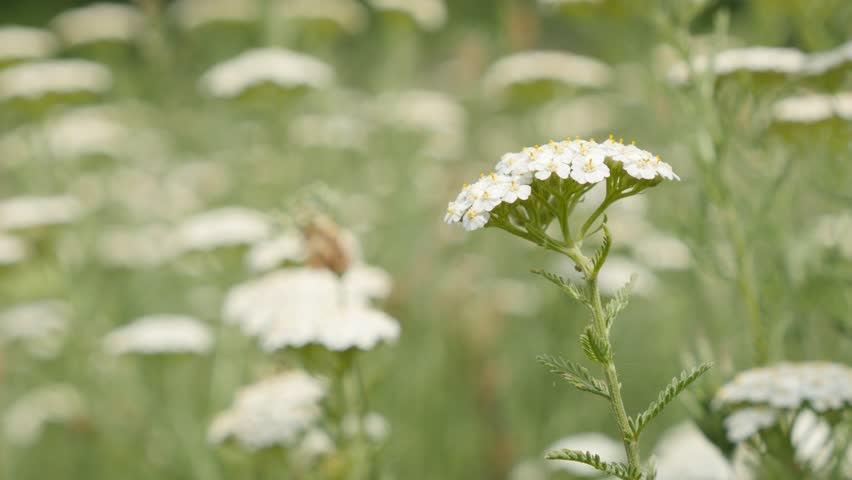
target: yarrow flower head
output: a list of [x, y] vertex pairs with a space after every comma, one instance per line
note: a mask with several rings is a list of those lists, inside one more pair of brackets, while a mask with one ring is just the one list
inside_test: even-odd
[[544, 243], [543, 233], [555, 217], [563, 226], [567, 225], [567, 216], [590, 189], [598, 183], [606, 183], [606, 195], [603, 201], [602, 208], [620, 199], [635, 195], [665, 179], [672, 180], [678, 179], [671, 166], [657, 156], [632, 144], [626, 144], [611, 138], [601, 143], [592, 140], [573, 139], [532, 147], [503, 155], [492, 173], [484, 174], [473, 184], [465, 185], [454, 201], [450, 202], [444, 220], [448, 223], [462, 223], [466, 230], [474, 230], [487, 226], [496, 226], [514, 233], [523, 233], [538, 243]]
[[246, 449], [254, 451], [279, 445], [291, 446], [311, 427], [318, 421], [321, 413], [320, 403], [326, 394], [326, 386], [324, 382], [300, 370], [295, 370], [271, 377], [249, 386], [238, 392], [235, 402], [230, 408], [216, 417], [208, 432], [208, 438], [211, 443], [218, 444], [232, 439]]
[[49, 32], [36, 28], [13, 25], [0, 27], [0, 66], [6, 65], [20, 61], [44, 58], [51, 56], [57, 49], [57, 42], [54, 36]]
[[194, 318], [182, 315], [151, 315], [137, 319], [128, 325], [119, 328], [109, 333], [104, 340], [104, 347], [109, 353], [117, 355], [133, 353], [140, 354], [154, 354], [185, 353], [202, 354], [207, 353], [213, 346], [213, 337], [208, 327], [198, 320]]

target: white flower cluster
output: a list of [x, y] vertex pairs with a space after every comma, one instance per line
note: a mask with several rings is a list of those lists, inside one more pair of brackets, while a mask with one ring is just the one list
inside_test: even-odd
[[85, 413], [85, 406], [83, 398], [73, 386], [65, 384], [56, 384], [39, 388], [24, 395], [7, 408], [3, 420], [3, 432], [9, 442], [21, 446], [30, 446], [35, 443], [50, 424], [68, 423]]
[[176, 227], [175, 235], [177, 247], [180, 252], [207, 251], [219, 248], [252, 244], [266, 239], [271, 234], [271, 223], [269, 218], [260, 212], [251, 209], [239, 207], [225, 207], [200, 213], [186, 219]]
[[285, 19], [302, 20], [316, 20], [330, 22], [336, 25], [343, 31], [350, 33], [357, 33], [363, 30], [366, 24], [367, 14], [364, 7], [356, 1], [350, 0], [285, 0], [280, 2], [274, 15]]
[[74, 47], [104, 41], [130, 42], [139, 33], [144, 21], [144, 15], [136, 8], [131, 6], [112, 3], [96, 3], [90, 5], [65, 11], [54, 18], [51, 23], [54, 28], [67, 46]]
[[[811, 54], [807, 54], [799, 50], [791, 48], [755, 47], [735, 48], [719, 52], [714, 55], [699, 55], [692, 59], [692, 69], [699, 73], [705, 72], [712, 69], [714, 75], [723, 76], [739, 71], [754, 72], [765, 72], [786, 75], [819, 76], [846, 63], [852, 62], [852, 42], [848, 42], [832, 50]], [[674, 84], [684, 84], [690, 77], [690, 65], [685, 62], [681, 62], [672, 66], [668, 73], [668, 80]]]
[[713, 402], [714, 408], [718, 409], [745, 405], [754, 406], [766, 406], [781, 409], [794, 410], [808, 405], [818, 412], [841, 409], [852, 405], [852, 368], [841, 364], [822, 362], [803, 362], [801, 363], [783, 363], [772, 366], [748, 370], [739, 374], [717, 392]]
[[86, 107], [73, 110], [51, 119], [46, 123], [43, 133], [50, 152], [58, 158], [70, 159], [99, 154], [117, 157], [126, 150], [126, 146], [133, 136], [110, 108], [102, 107]]
[[209, 442], [218, 444], [233, 439], [241, 446], [249, 450], [258, 450], [279, 445], [291, 445], [319, 419], [321, 412], [320, 403], [327, 393], [324, 383], [302, 371], [295, 370], [262, 380], [239, 391], [232, 406], [214, 419], [208, 434]]
[[815, 123], [835, 117], [846, 120], [852, 120], [852, 92], [844, 92], [833, 95], [813, 94], [791, 97], [780, 100], [773, 105], [773, 117], [776, 122], [785, 123]]
[[305, 260], [307, 253], [303, 235], [298, 230], [289, 230], [271, 239], [254, 244], [247, 254], [246, 261], [250, 271], [257, 273], [267, 272], [275, 269], [288, 262], [300, 263]]
[[171, 8], [171, 13], [181, 27], [187, 30], [193, 30], [208, 25], [219, 23], [249, 23], [255, 21], [258, 17], [257, 3], [241, 0], [177, 0]]
[[20, 344], [33, 356], [43, 358], [53, 358], [61, 348], [68, 330], [69, 323], [68, 314], [68, 305], [58, 300], [43, 300], [36, 302], [18, 305], [0, 312], [0, 345], [15, 344]]
[[0, 27], [0, 65], [10, 62], [44, 58], [53, 55], [57, 49], [57, 42], [52, 34], [42, 29], [13, 25]]
[[381, 11], [400, 13], [409, 17], [414, 21], [417, 26], [427, 31], [434, 31], [443, 27], [447, 20], [447, 11], [444, 0], [369, 0], [369, 4], [375, 9]]
[[253, 87], [268, 83], [287, 89], [300, 87], [321, 88], [329, 86], [334, 80], [334, 71], [331, 66], [312, 56], [295, 52], [281, 48], [270, 48], [248, 50], [234, 58], [215, 65], [202, 76], [200, 83], [204, 90], [215, 97], [230, 98], [237, 97]]
[[504, 90], [513, 86], [540, 81], [552, 81], [580, 87], [593, 88], [599, 88], [610, 83], [612, 72], [609, 66], [595, 59], [565, 52], [553, 51], [528, 51], [514, 54], [501, 58], [490, 67], [483, 77], [483, 84], [486, 91], [493, 94]]
[[778, 420], [779, 412], [774, 409], [765, 407], [749, 407], [739, 409], [727, 416], [724, 420], [724, 425], [727, 438], [734, 443], [739, 443], [751, 437], [756, 434], [761, 430], [774, 426]]
[[620, 164], [629, 176], [641, 180], [651, 180], [660, 177], [671, 180], [679, 178], [673, 171], [671, 166], [646, 150], [611, 139], [600, 143], [591, 140], [568, 140], [560, 142], [552, 142], [546, 145], [526, 148], [520, 152], [504, 154], [495, 168], [495, 173], [481, 176], [479, 180], [470, 185], [465, 185], [455, 200], [449, 203], [444, 219], [446, 223], [463, 223], [465, 230], [474, 230], [484, 227], [490, 219], [490, 212], [503, 203], [512, 203], [529, 199], [536, 181], [545, 181], [553, 176], [580, 184], [592, 184], [601, 182], [610, 175], [610, 169], [605, 160], [609, 159]]
[[21, 196], [0, 200], [0, 230], [13, 231], [30, 229], [71, 223], [81, 216], [82, 208], [80, 204], [75, 198], [68, 196]]
[[235, 287], [229, 292], [225, 301], [223, 316], [226, 322], [239, 325], [246, 335], [258, 337], [264, 350], [271, 351], [289, 347], [300, 347], [310, 344], [318, 344], [334, 352], [354, 348], [365, 350], [371, 349], [381, 342], [393, 342], [399, 337], [399, 326], [396, 320], [379, 310], [369, 307], [369, 299], [383, 297], [389, 293], [390, 281], [384, 271], [353, 265], [341, 278], [326, 269], [298, 268], [279, 270]]
[[213, 347], [213, 337], [208, 327], [197, 319], [182, 315], [162, 314], [141, 317], [129, 324], [114, 330], [108, 334], [103, 341], [105, 350], [113, 355], [130, 354], [161, 354], [184, 353], [205, 354]]
[[109, 89], [112, 85], [112, 75], [108, 69], [100, 64], [84, 60], [66, 59], [68, 60], [47, 60], [16, 65], [0, 71], [0, 101], [19, 98], [30, 99], [37, 99], [48, 94], [101, 93]]

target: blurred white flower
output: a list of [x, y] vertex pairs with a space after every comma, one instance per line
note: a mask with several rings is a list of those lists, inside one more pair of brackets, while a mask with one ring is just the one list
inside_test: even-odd
[[798, 123], [812, 123], [821, 121], [832, 117], [834, 113], [833, 104], [833, 97], [829, 95], [819, 95], [814, 94], [802, 96], [792, 97], [783, 99], [777, 102], [773, 106], [773, 119], [779, 122]]
[[32, 355], [39, 358], [53, 358], [59, 353], [69, 328], [68, 307], [65, 303], [58, 300], [44, 300], [36, 302], [18, 305], [0, 312], [0, 344], [20, 344]]
[[487, 93], [494, 94], [516, 85], [520, 85], [540, 81], [550, 81], [579, 87], [596, 88], [604, 86], [610, 82], [611, 70], [609, 66], [595, 59], [560, 51], [528, 51], [509, 55], [500, 59], [490, 67], [483, 78], [483, 84]]
[[160, 266], [175, 256], [175, 245], [171, 230], [163, 225], [151, 224], [132, 227], [105, 227], [97, 239], [97, 256], [107, 265], [129, 268], [147, 268]]
[[188, 189], [196, 193], [200, 198], [207, 199], [227, 193], [231, 187], [231, 172], [220, 162], [213, 160], [196, 160], [177, 165], [173, 170], [169, 171], [165, 179], [166, 188], [171, 190]]
[[251, 272], [267, 272], [280, 267], [287, 262], [301, 263], [306, 258], [306, 249], [303, 236], [298, 230], [291, 230], [283, 233], [273, 238], [254, 244], [249, 251], [246, 258], [246, 262]]
[[681, 270], [689, 268], [693, 264], [689, 248], [684, 242], [673, 236], [657, 232], [651, 232], [637, 241], [629, 243], [637, 260], [655, 270]]
[[363, 435], [372, 442], [382, 442], [387, 438], [390, 432], [390, 425], [384, 416], [376, 412], [368, 412], [360, 422], [357, 416], [350, 414], [344, 417], [342, 424], [342, 430], [345, 435], [349, 437], [356, 437], [361, 434], [360, 429], [364, 429]]
[[447, 20], [447, 11], [444, 0], [369, 0], [368, 3], [375, 9], [380, 11], [398, 13], [407, 16], [418, 26], [424, 30], [429, 31], [434, 31], [443, 27]]
[[13, 25], [0, 26], [0, 64], [22, 60], [41, 59], [53, 55], [57, 49], [57, 43], [54, 37], [50, 32], [37, 28]]
[[790, 435], [793, 444], [796, 450], [796, 457], [798, 461], [809, 464], [817, 470], [825, 467], [831, 460], [836, 445], [832, 437], [832, 427], [825, 419], [820, 417], [812, 411], [806, 409], [798, 413], [793, 423]]
[[[590, 432], [574, 434], [559, 440], [549, 447], [544, 453], [565, 449], [587, 451], [599, 455], [602, 460], [608, 462], [622, 462], [626, 460], [623, 444], [601, 433]], [[549, 460], [548, 465], [551, 470], [564, 470], [575, 476], [582, 477], [600, 477], [600, 472], [592, 467], [581, 463], [561, 460]]]
[[278, 445], [290, 446], [294, 444], [302, 434], [309, 430], [321, 415], [320, 404], [327, 391], [324, 383], [302, 371], [290, 371], [264, 380], [244, 388], [237, 393], [235, 400], [231, 407], [217, 416], [210, 427], [208, 437], [211, 443], [219, 444], [232, 439], [245, 449], [254, 451]]
[[451, 158], [459, 154], [464, 146], [467, 121], [467, 113], [463, 106], [453, 97], [441, 92], [425, 90], [405, 90], [384, 93], [377, 98], [375, 104], [376, 115], [383, 123], [391, 127], [423, 133], [426, 137], [422, 152], [429, 156], [441, 159]]
[[30, 250], [28, 244], [17, 237], [0, 232], [0, 266], [17, 264], [27, 260], [30, 256]]
[[107, 91], [112, 85], [112, 75], [108, 69], [100, 64], [84, 60], [66, 59], [64, 60], [47, 60], [16, 65], [0, 71], [0, 101], [18, 98], [35, 99], [50, 94], [67, 94], [84, 93], [97, 94]]
[[742, 372], [718, 391], [713, 401], [714, 408], [728, 408], [743, 405], [764, 405], [780, 409], [788, 409], [792, 410], [807, 406], [818, 412], [840, 409], [852, 405], [852, 368], [841, 364], [824, 362], [801, 362], [799, 363], [781, 363], [771, 366], [753, 369]]
[[848, 121], [852, 119], [852, 92], [842, 92], [836, 94], [834, 100], [834, 107], [836, 115], [840, 118]]
[[131, 134], [110, 109], [102, 107], [84, 107], [67, 112], [60, 116], [47, 120], [43, 134], [50, 152], [57, 157], [71, 159], [91, 155], [106, 155], [116, 157], [120, 156], [126, 150], [126, 146], [131, 138]]
[[[699, 73], [705, 72], [712, 69], [713, 74], [717, 76], [724, 76], [738, 71], [757, 72], [767, 72], [780, 74], [793, 75], [801, 73], [805, 68], [807, 60], [807, 55], [797, 49], [787, 48], [759, 47], [729, 49], [718, 53], [713, 56], [703, 55], [696, 56], [692, 61], [692, 69]], [[672, 66], [668, 73], [668, 80], [675, 84], [683, 84], [689, 79], [690, 69], [688, 64], [681, 62]]]
[[[641, 296], [651, 296], [658, 287], [658, 280], [651, 270], [625, 257], [617, 255], [610, 255], [600, 272], [598, 278], [598, 285], [602, 294], [610, 296], [622, 289], [629, 281], [634, 274], [637, 275], [636, 281], [633, 287], [633, 294]], [[572, 265], [570, 271], [572, 276], [577, 275]]]
[[376, 300], [386, 298], [391, 293], [393, 281], [388, 272], [380, 268], [367, 265], [359, 262], [350, 266], [342, 276], [341, 281], [344, 294], [345, 300], [353, 305], [367, 305], [369, 300]]
[[239, 207], [225, 207], [200, 213], [186, 219], [177, 226], [175, 232], [177, 247], [180, 252], [207, 251], [219, 248], [253, 244], [269, 237], [271, 230], [270, 220], [263, 214], [255, 210]]
[[0, 200], [0, 230], [13, 231], [30, 229], [55, 225], [60, 225], [72, 223], [82, 215], [82, 209], [79, 202], [75, 198], [68, 196], [20, 196]]
[[133, 40], [142, 29], [144, 21], [144, 16], [137, 8], [127, 5], [112, 3], [96, 3], [65, 11], [56, 16], [51, 22], [53, 28], [67, 46], [72, 47], [106, 41], [129, 42]]
[[725, 418], [724, 423], [727, 439], [733, 443], [739, 443], [744, 441], [756, 434], [761, 430], [771, 427], [777, 423], [779, 415], [777, 411], [771, 408], [761, 407], [750, 407], [737, 410]]
[[544, 106], [537, 115], [537, 126], [545, 137], [558, 138], [564, 136], [566, 132], [570, 132], [574, 135], [586, 136], [610, 129], [616, 121], [616, 113], [612, 105], [604, 99], [593, 97], [580, 97], [567, 102], [554, 102]]
[[315, 428], [310, 428], [303, 436], [297, 447], [294, 450], [293, 458], [295, 456], [296, 461], [309, 463], [313, 461], [317, 458], [335, 451], [335, 445], [333, 439], [325, 431]]
[[364, 284], [348, 284], [345, 276], [342, 280], [326, 269], [295, 268], [276, 271], [258, 279], [244, 283], [233, 288], [226, 297], [223, 315], [226, 322], [239, 325], [245, 334], [258, 337], [263, 348], [268, 351], [289, 347], [300, 347], [314, 343], [334, 351], [340, 351], [355, 348], [366, 350], [371, 349], [381, 342], [393, 342], [399, 337], [399, 325], [395, 320], [381, 311], [370, 308], [366, 296], [375, 296], [384, 285], [374, 280]]
[[260, 18], [256, 2], [241, 0], [177, 0], [171, 8], [171, 12], [180, 26], [185, 29], [192, 30], [207, 25], [219, 23], [251, 23]]
[[130, 354], [175, 354], [184, 353], [203, 354], [209, 352], [213, 345], [214, 340], [209, 328], [205, 324], [190, 316], [171, 314], [158, 314], [141, 317], [124, 326], [117, 328], [106, 335], [103, 341], [105, 350], [113, 355]]
[[38, 388], [19, 398], [6, 409], [3, 419], [3, 427], [4, 433], [9, 443], [23, 447], [31, 446], [36, 443], [49, 425], [69, 423], [85, 414], [85, 406], [83, 397], [73, 386], [66, 384], [55, 384]]
[[363, 30], [367, 21], [367, 14], [364, 7], [359, 3], [353, 0], [279, 0], [273, 14], [285, 19], [323, 21], [330, 22], [337, 26], [343, 31], [350, 33], [357, 33]]
[[331, 149], [365, 152], [368, 146], [368, 139], [371, 129], [369, 124], [364, 120], [349, 115], [337, 113], [328, 115], [307, 114], [296, 117], [291, 122], [288, 129], [289, 138], [295, 143], [307, 147], [319, 147]]
[[684, 422], [667, 430], [658, 442], [654, 450], [658, 480], [730, 480], [735, 478], [734, 469], [719, 449], [709, 441], [697, 427], [690, 422]]
[[332, 84], [335, 75], [331, 66], [312, 56], [295, 52], [281, 48], [269, 48], [248, 50], [236, 57], [213, 66], [202, 76], [200, 83], [204, 90], [215, 97], [231, 98], [236, 97], [255, 87], [265, 84], [273, 84], [285, 89], [302, 87], [315, 88], [323, 88]]
[[805, 74], [811, 76], [818, 76], [842, 66], [843, 64], [852, 62], [852, 41], [849, 41], [833, 49], [823, 52], [814, 53], [809, 56], [804, 69]]

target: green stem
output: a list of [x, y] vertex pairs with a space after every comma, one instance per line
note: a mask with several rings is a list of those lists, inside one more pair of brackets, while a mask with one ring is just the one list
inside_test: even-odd
[[[604, 365], [604, 370], [609, 391], [610, 405], [614, 415], [621, 434], [629, 465], [641, 471], [641, 462], [639, 440], [631, 429], [621, 393], [621, 386], [615, 365], [611, 357]], [[593, 276], [586, 281], [591, 293], [595, 327], [600, 337], [605, 339], [612, 352], [609, 334], [609, 329], [606, 325], [606, 320], [597, 283], [597, 278]]]

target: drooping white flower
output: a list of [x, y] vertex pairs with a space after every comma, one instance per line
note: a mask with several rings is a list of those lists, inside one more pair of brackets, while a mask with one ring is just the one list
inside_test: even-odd
[[[604, 434], [595, 432], [574, 434], [557, 441], [546, 450], [545, 454], [554, 451], [565, 449], [588, 451], [598, 455], [603, 461], [612, 462], [620, 462], [625, 460], [624, 448], [622, 444]], [[553, 470], [564, 470], [575, 476], [584, 477], [598, 477], [600, 472], [592, 467], [581, 463], [559, 460], [550, 460], [547, 465]]]
[[27, 447], [35, 444], [49, 425], [69, 423], [85, 414], [85, 401], [76, 388], [67, 384], [56, 384], [41, 387], [29, 392], [18, 399], [6, 409], [3, 419], [3, 434], [10, 443], [23, 447]]
[[306, 249], [303, 236], [299, 231], [291, 230], [271, 239], [254, 244], [249, 251], [246, 258], [246, 262], [249, 268], [253, 272], [267, 272], [275, 269], [287, 262], [300, 262], [304, 261], [306, 254]]
[[52, 358], [59, 352], [67, 334], [69, 325], [68, 312], [68, 307], [65, 303], [58, 300], [46, 300], [14, 306], [0, 313], [0, 344], [20, 344], [33, 356], [41, 358]]
[[733, 467], [718, 448], [710, 442], [698, 428], [690, 422], [684, 422], [673, 427], [666, 431], [658, 442], [654, 450], [654, 454], [656, 458], [657, 478], [663, 480], [728, 480], [736, 478]]
[[493, 94], [503, 91], [513, 86], [526, 84], [539, 81], [550, 81], [575, 86], [589, 88], [598, 88], [606, 85], [610, 82], [611, 72], [610, 67], [599, 61], [591, 58], [564, 52], [554, 51], [529, 51], [514, 54], [501, 58], [490, 67], [483, 77], [483, 84], [486, 91]]
[[427, 31], [434, 31], [443, 27], [447, 20], [447, 15], [446, 6], [443, 0], [369, 0], [370, 6], [378, 11], [399, 13], [408, 17], [420, 28]]
[[234, 98], [255, 87], [265, 84], [272, 84], [284, 89], [290, 89], [302, 87], [313, 88], [323, 88], [331, 85], [334, 79], [334, 71], [331, 66], [314, 57], [284, 49], [271, 47], [246, 51], [236, 57], [213, 66], [201, 77], [200, 84], [204, 90], [215, 97]]
[[67, 60], [47, 60], [16, 65], [0, 71], [0, 101], [19, 98], [30, 99], [36, 99], [51, 94], [72, 94], [79, 93], [100, 94], [112, 87], [112, 75], [108, 69], [100, 64], [84, 60], [65, 59]]
[[818, 412], [841, 409], [852, 404], [852, 368], [841, 364], [822, 362], [802, 362], [798, 363], [782, 363], [766, 367], [752, 369], [742, 372], [718, 391], [713, 402], [714, 408], [729, 408], [741, 405], [766, 406], [782, 409], [797, 409], [806, 405]]
[[171, 8], [171, 12], [180, 26], [187, 30], [193, 30], [208, 25], [219, 23], [252, 23], [259, 18], [257, 3], [240, 0], [177, 0]]
[[353, 0], [281, 0], [272, 14], [285, 19], [298, 20], [310, 20], [331, 22], [343, 31], [350, 33], [357, 33], [363, 30], [366, 24], [367, 14], [364, 7], [359, 3]]
[[291, 347], [297, 348], [310, 344], [317, 344], [335, 352], [353, 348], [368, 350], [383, 342], [394, 342], [399, 336], [399, 326], [395, 319], [369, 306], [369, 299], [386, 294], [385, 286], [372, 279], [362, 285], [363, 274], [340, 278], [326, 269], [294, 268], [277, 271], [234, 287], [226, 297], [223, 316], [226, 322], [238, 325], [246, 335], [257, 337], [264, 349], [270, 351]]
[[20, 196], [0, 200], [0, 230], [15, 231], [72, 223], [82, 215], [82, 209], [79, 203], [75, 198], [68, 196]]
[[326, 394], [326, 387], [324, 383], [302, 371], [296, 370], [274, 376], [248, 386], [239, 391], [231, 407], [218, 415], [210, 426], [208, 439], [211, 443], [218, 444], [232, 440], [247, 450], [254, 451], [276, 446], [291, 446], [319, 420], [321, 412], [320, 403]]
[[40, 59], [53, 55], [57, 49], [57, 41], [50, 32], [37, 28], [14, 25], [0, 26], [0, 65], [16, 61]]
[[209, 329], [206, 325], [195, 318], [183, 315], [167, 314], [160, 314], [141, 317], [126, 325], [118, 328], [107, 334], [103, 341], [105, 350], [113, 355], [130, 354], [178, 354], [182, 353], [203, 354], [209, 352], [213, 344], [213, 336]]
[[52, 26], [67, 46], [73, 47], [106, 41], [115, 42], [131, 42], [139, 34], [144, 23], [144, 16], [137, 8], [127, 5], [112, 3], [96, 3], [65, 11], [56, 16], [51, 22]]
[[28, 245], [22, 240], [14, 236], [0, 232], [0, 266], [18, 264], [28, 259], [30, 255], [30, 250]]
[[241, 207], [226, 207], [207, 211], [190, 217], [177, 226], [176, 233], [177, 248], [182, 252], [203, 251], [213, 250], [218, 248], [248, 245], [264, 240], [270, 235], [271, 229], [270, 221], [267, 216], [255, 210]]

